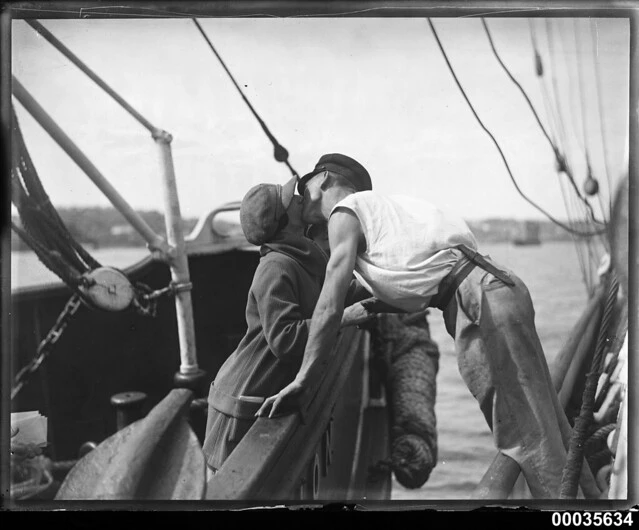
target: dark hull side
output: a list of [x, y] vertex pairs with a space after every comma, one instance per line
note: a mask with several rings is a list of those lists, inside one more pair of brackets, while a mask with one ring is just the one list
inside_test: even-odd
[[[120, 313], [109, 313], [82, 306], [74, 316], [47, 359], [12, 403], [12, 412], [36, 410], [48, 418], [49, 456], [55, 461], [77, 459], [81, 445], [87, 442], [99, 443], [116, 432], [116, 412], [110, 401], [113, 394], [134, 391], [148, 395], [141, 412], [145, 414], [163, 399], [174, 386], [174, 375], [179, 371], [180, 359], [174, 299], [163, 297], [158, 305], [156, 317], [143, 316], [130, 309]], [[206, 373], [195, 397], [206, 397], [209, 385], [223, 362], [233, 350], [245, 332], [245, 309], [248, 291], [260, 255], [255, 251], [230, 250], [220, 253], [208, 253], [189, 256], [198, 363]], [[330, 423], [332, 452], [331, 473], [324, 466], [323, 497], [340, 498], [350, 494], [357, 496], [353, 489], [355, 484], [363, 485], [366, 479], [352, 462], [360, 462], [364, 471], [373, 463], [368, 461], [367, 452], [375, 453], [375, 459], [387, 458], [387, 442], [378, 443], [369, 450], [367, 444], [362, 445], [362, 433], [372, 428], [383, 431], [375, 434], [379, 440], [388, 440], [386, 410], [378, 412], [374, 423], [364, 421], [371, 413], [365, 401], [381, 391], [379, 385], [369, 383], [380, 378], [368, 370], [368, 356], [358, 354], [334, 408]], [[24, 290], [12, 296], [12, 348], [14, 373], [29, 362], [41, 341], [54, 323], [71, 294], [67, 286], [60, 285]], [[132, 282], [141, 282], [153, 289], [165, 287], [171, 279], [166, 265], [148, 259], [125, 271]], [[206, 412], [192, 407], [191, 425], [201, 443], [204, 431]], [[385, 479], [376, 492], [368, 491], [368, 498], [389, 497], [389, 481]], [[303, 476], [309, 472], [300, 470], [303, 485]]]
[[[55, 460], [76, 459], [80, 445], [88, 441], [100, 442], [116, 430], [116, 414], [110, 402], [111, 395], [128, 391], [140, 391], [148, 396], [144, 406], [145, 412], [160, 401], [173, 386], [174, 375], [179, 369], [180, 359], [174, 301], [164, 296], [158, 305], [156, 317], [141, 316], [132, 309], [117, 314], [81, 307], [72, 319], [46, 361], [13, 402], [12, 411], [38, 410], [48, 418], [51, 455]], [[208, 385], [221, 365], [239, 341], [246, 328], [244, 313], [248, 289], [259, 258], [256, 252], [231, 251], [224, 253], [190, 257], [189, 262], [193, 287], [192, 293], [198, 362], [206, 374], [203, 386]], [[15, 371], [26, 364], [33, 356], [39, 343], [53, 324], [71, 294], [64, 285], [22, 292], [12, 298], [12, 348]], [[155, 290], [166, 286], [170, 280], [170, 273], [165, 265], [147, 260], [127, 273], [131, 280], [142, 282]]]

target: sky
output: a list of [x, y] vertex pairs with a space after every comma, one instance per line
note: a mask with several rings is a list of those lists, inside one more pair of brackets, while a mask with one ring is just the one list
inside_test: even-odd
[[[544, 216], [518, 194], [490, 137], [481, 129], [453, 80], [425, 18], [230, 18], [200, 19], [201, 24], [245, 94], [279, 142], [289, 150], [291, 165], [301, 174], [311, 170], [322, 153], [339, 152], [355, 158], [370, 171], [374, 189], [387, 194], [408, 194], [440, 204], [471, 220], [493, 217], [540, 219]], [[240, 200], [248, 189], [259, 182], [284, 183], [291, 175], [286, 165], [274, 161], [271, 144], [191, 19], [47, 19], [40, 22], [155, 126], [170, 132], [181, 210], [184, 217], [200, 217], [224, 202]], [[545, 126], [562, 141], [580, 187], [586, 177], [586, 152], [600, 185], [604, 207], [610, 199], [607, 172], [613, 187], [627, 166], [629, 26], [627, 19], [556, 19], [486, 18], [499, 55], [528, 93]], [[12, 21], [12, 73], [134, 208], [164, 210], [159, 151], [149, 133], [23, 20]], [[566, 209], [552, 151], [525, 100], [496, 61], [479, 18], [433, 18], [433, 24], [460, 81], [482, 121], [498, 141], [521, 190], [556, 218], [566, 219]], [[54, 206], [108, 206], [109, 202], [14, 98], [17, 114], [31, 157]], [[546, 81], [536, 78], [532, 41], [533, 35], [542, 58]], [[554, 104], [554, 94], [558, 94], [563, 130], [547, 111]]]

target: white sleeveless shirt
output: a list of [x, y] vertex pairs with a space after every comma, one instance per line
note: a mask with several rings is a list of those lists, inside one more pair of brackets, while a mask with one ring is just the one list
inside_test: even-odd
[[340, 207], [352, 211], [359, 219], [366, 241], [366, 251], [357, 255], [354, 273], [357, 279], [377, 298], [400, 309], [410, 312], [425, 309], [431, 297], [437, 293], [439, 284], [448, 273], [458, 258], [458, 253], [450, 248], [462, 243], [477, 251], [476, 240], [466, 223], [459, 216], [444, 211], [425, 201], [407, 196], [385, 196], [373, 191], [352, 193], [333, 207], [331, 214]]

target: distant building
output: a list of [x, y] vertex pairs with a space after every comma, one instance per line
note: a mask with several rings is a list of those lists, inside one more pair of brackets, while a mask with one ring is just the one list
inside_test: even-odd
[[134, 233], [135, 232], [132, 226], [128, 225], [115, 225], [110, 228], [110, 234], [113, 236], [117, 236], [130, 235]]
[[518, 245], [537, 245], [541, 244], [540, 235], [540, 223], [533, 221], [525, 221], [519, 224], [519, 228], [516, 232], [512, 240], [513, 244]]

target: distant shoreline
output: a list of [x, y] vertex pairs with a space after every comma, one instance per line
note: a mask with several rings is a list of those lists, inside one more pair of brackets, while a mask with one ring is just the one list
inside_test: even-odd
[[[145, 247], [145, 243], [118, 211], [113, 208], [89, 207], [87, 208], [58, 208], [57, 211], [73, 238], [88, 249]], [[508, 242], [519, 236], [519, 230], [526, 223], [533, 223], [539, 225], [539, 237], [541, 241], [571, 241], [571, 235], [560, 227], [547, 220], [530, 220], [506, 218], [488, 218], [480, 220], [468, 220], [467, 222], [479, 242]], [[155, 232], [161, 234], [165, 234], [164, 215], [157, 211], [139, 211], [140, 215]], [[11, 235], [11, 251], [29, 250], [30, 248], [12, 230]], [[198, 219], [186, 217], [183, 221], [185, 234], [190, 233], [197, 223]], [[11, 219], [19, 225], [20, 221], [16, 215]]]

